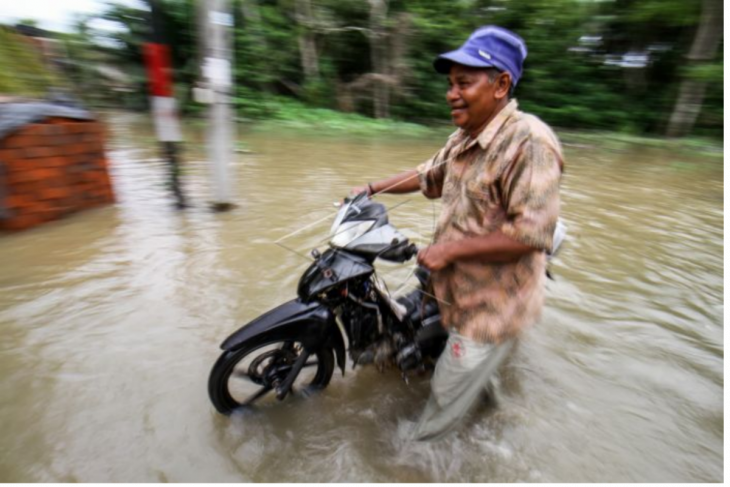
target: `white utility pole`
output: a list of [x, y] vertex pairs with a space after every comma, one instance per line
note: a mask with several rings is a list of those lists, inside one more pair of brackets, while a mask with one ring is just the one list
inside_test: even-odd
[[209, 98], [210, 102], [207, 143], [213, 183], [213, 209], [224, 212], [232, 207], [232, 196], [230, 170], [230, 165], [234, 152], [233, 144], [234, 134], [231, 105], [233, 59], [232, 40], [233, 18], [230, 7], [230, 0], [205, 0], [207, 18], [201, 23], [205, 26], [204, 39], [206, 48], [203, 71], [210, 94]]

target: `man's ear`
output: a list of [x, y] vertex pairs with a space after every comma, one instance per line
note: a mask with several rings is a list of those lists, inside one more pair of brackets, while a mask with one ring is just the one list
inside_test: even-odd
[[506, 98], [509, 94], [510, 89], [511, 85], [511, 78], [508, 72], [503, 72], [498, 75], [496, 82], [495, 98], [500, 99]]

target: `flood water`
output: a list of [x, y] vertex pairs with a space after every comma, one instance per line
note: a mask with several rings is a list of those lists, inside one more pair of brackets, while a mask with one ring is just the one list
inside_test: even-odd
[[[186, 155], [185, 185], [194, 207], [179, 213], [171, 207], [162, 164], [156, 159], [151, 129], [135, 116], [121, 114], [110, 119], [109, 157], [118, 204], [0, 239], [0, 481], [155, 482], [159, 481], [352, 482], [718, 482], [723, 480], [723, 171], [721, 159], [690, 158], [658, 149], [606, 150], [568, 145], [562, 199], [569, 236], [553, 271], [542, 321], [526, 333], [503, 371], [500, 408], [479, 410], [468, 425], [441, 442], [414, 444], [402, 441], [398, 433], [416, 419], [428, 396], [428, 376], [404, 384], [396, 372], [381, 374], [371, 367], [335, 374], [329, 387], [317, 396], [285, 402], [273, 408], [230, 418], [217, 414], [207, 398], [207, 377], [224, 338], [249, 320], [292, 297], [307, 260], [272, 242], [318, 220], [322, 222], [282, 242], [305, 255], [314, 246], [324, 247], [334, 202], [355, 185], [413, 167], [436, 151], [443, 139], [319, 136], [290, 132], [261, 134], [240, 132], [253, 153], [238, 154], [234, 170], [237, 209], [220, 214], [209, 212], [210, 189], [207, 168], [194, 142]], [[396, 226], [423, 244], [430, 237], [438, 204], [415, 195], [382, 197]], [[409, 291], [411, 265], [378, 267], [393, 290]]]

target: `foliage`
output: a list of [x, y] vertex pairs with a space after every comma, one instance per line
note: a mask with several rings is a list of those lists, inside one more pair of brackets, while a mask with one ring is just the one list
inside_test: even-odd
[[0, 26], [0, 93], [18, 96], [41, 98], [45, 96], [51, 86], [58, 86], [61, 82], [49, 67], [45, 65], [37, 47], [31, 44], [29, 40], [13, 32], [6, 27]]
[[[362, 115], [373, 115], [374, 85], [358, 85], [349, 108], [341, 101], [346, 88], [369, 73], [387, 75], [396, 80], [389, 93], [391, 118], [420, 123], [449, 120], [444, 100], [446, 81], [431, 68], [434, 55], [457, 48], [474, 28], [487, 24], [497, 24], [516, 31], [525, 39], [529, 50], [524, 76], [515, 92], [522, 108], [559, 127], [615, 131], [637, 134], [662, 134], [684, 78], [698, 79], [708, 83], [706, 99], [696, 125], [695, 135], [722, 135], [722, 46], [714, 63], [688, 68], [685, 61], [699, 24], [702, 3], [682, 0], [386, 0], [387, 12], [379, 37], [373, 37], [371, 10], [374, 0], [233, 0], [235, 65], [234, 104], [241, 118], [276, 118], [288, 113], [307, 119], [307, 107], [317, 116], [322, 116], [320, 109], [354, 110]], [[195, 108], [189, 93], [199, 74], [199, 54], [195, 0], [160, 0], [174, 55], [175, 78], [183, 107]], [[149, 36], [149, 11], [112, 2], [102, 16], [124, 27], [120, 32], [106, 34], [107, 42], [98, 48], [143, 83], [141, 45]], [[319, 75], [315, 78], [305, 75], [300, 41], [307, 35], [314, 37]], [[370, 54], [379, 41], [390, 63], [387, 72], [377, 73]], [[393, 52], [396, 39], [405, 43], [405, 58], [399, 65]], [[311, 5], [309, 18], [303, 19], [296, 13], [305, 5]], [[403, 33], [397, 19], [408, 18], [409, 32]], [[334, 120], [330, 113], [324, 119]]]

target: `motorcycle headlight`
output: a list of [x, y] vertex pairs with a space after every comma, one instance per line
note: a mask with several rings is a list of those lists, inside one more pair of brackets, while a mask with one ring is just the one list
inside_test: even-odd
[[332, 234], [331, 242], [332, 246], [342, 248], [363, 235], [374, 225], [375, 221], [373, 220], [364, 221], [346, 222], [338, 226]]

